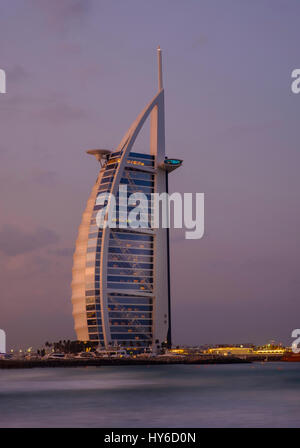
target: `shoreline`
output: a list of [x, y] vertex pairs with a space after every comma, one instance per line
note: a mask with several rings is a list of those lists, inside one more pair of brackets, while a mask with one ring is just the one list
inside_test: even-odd
[[0, 369], [17, 369], [40, 368], [83, 367], [94, 366], [92, 367], [111, 366], [121, 366], [140, 365], [144, 366], [149, 365], [190, 365], [233, 364], [247, 364], [258, 361], [263, 362], [281, 361], [283, 356], [258, 356], [250, 356], [246, 358], [222, 356], [200, 356], [198, 357], [187, 357], [141, 358], [110, 358], [80, 359], [46, 360], [0, 360]]

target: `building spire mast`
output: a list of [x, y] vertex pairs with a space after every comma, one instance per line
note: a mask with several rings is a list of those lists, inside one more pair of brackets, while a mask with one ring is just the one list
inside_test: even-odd
[[162, 52], [160, 48], [160, 46], [158, 46], [157, 50], [158, 68], [158, 90], [159, 92], [162, 88], [163, 90], [163, 85], [162, 68]]

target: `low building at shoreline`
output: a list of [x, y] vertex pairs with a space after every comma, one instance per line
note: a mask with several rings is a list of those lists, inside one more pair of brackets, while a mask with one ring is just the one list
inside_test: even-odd
[[227, 347], [218, 347], [210, 348], [205, 352], [208, 354], [225, 355], [223, 356], [234, 355], [249, 355], [255, 353], [253, 348], [251, 347], [243, 347], [229, 346]]

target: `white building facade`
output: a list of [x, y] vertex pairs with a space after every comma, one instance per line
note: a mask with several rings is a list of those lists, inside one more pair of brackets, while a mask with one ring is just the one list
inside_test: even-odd
[[[103, 193], [112, 193], [116, 199], [118, 209], [122, 211], [122, 194], [144, 193], [150, 201], [151, 193], [162, 193], [168, 191], [168, 172], [180, 165], [181, 161], [172, 165], [173, 159], [165, 158], [164, 91], [162, 83], [162, 71], [161, 50], [158, 48], [158, 92], [133, 123], [115, 151], [96, 149], [87, 152], [97, 158], [102, 166], [84, 212], [78, 234], [73, 261], [72, 295], [73, 313], [77, 340], [98, 342], [106, 347], [117, 345], [129, 350], [142, 351], [150, 347], [156, 351], [163, 346], [171, 347], [169, 228], [146, 228], [132, 229], [121, 225], [121, 215], [117, 216], [116, 228], [99, 228], [97, 224], [97, 214], [103, 205], [97, 205], [97, 197]], [[134, 152], [134, 143], [147, 118], [150, 119], [150, 150], [148, 154]], [[126, 185], [127, 193], [119, 193], [119, 185]], [[113, 205], [108, 200], [107, 211]]]

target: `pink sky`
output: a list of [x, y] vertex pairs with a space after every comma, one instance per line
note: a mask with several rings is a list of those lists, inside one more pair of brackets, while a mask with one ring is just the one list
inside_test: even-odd
[[[150, 1], [131, 0], [110, 2], [97, 0], [2, 0], [0, 20], [0, 67], [7, 73], [7, 94], [0, 96], [0, 175], [1, 197], [0, 232], [0, 328], [6, 329], [9, 346], [39, 345], [47, 340], [74, 339], [70, 288], [73, 250], [82, 212], [97, 174], [97, 162], [85, 154], [86, 149], [97, 147], [115, 148], [128, 127], [156, 91], [156, 46], [161, 45], [164, 57], [164, 83], [166, 91], [166, 142], [168, 156], [184, 158], [184, 166], [170, 178], [170, 191], [205, 192], [206, 227], [204, 239], [197, 241], [184, 240], [183, 232], [172, 232], [172, 310], [174, 343], [193, 344], [243, 342], [263, 343], [270, 339], [289, 343], [292, 329], [300, 327], [299, 274], [300, 185], [299, 166], [300, 161], [299, 136], [300, 97], [291, 93], [291, 71], [300, 67], [299, 42], [299, 2], [272, 0], [245, 2], [229, 0]], [[135, 150], [146, 150], [146, 140], [142, 138]]]

